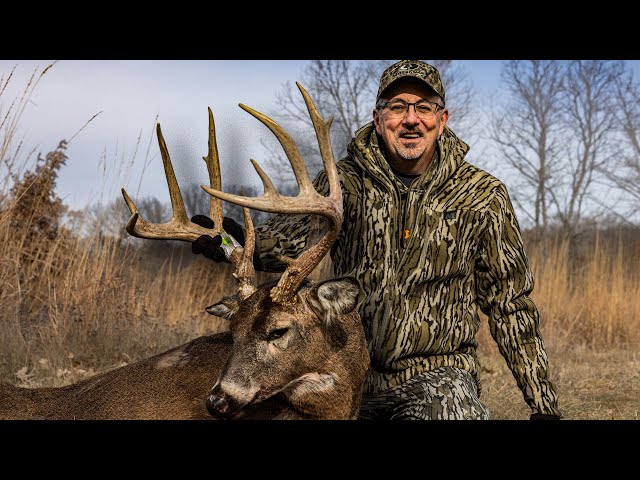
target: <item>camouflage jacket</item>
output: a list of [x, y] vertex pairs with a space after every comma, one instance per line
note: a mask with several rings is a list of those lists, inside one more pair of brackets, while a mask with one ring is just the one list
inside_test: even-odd
[[[447, 127], [438, 142], [439, 154], [426, 171], [408, 187], [396, 178], [380, 150], [374, 128], [371, 122], [359, 130], [350, 144], [347, 157], [337, 163], [344, 200], [344, 219], [341, 231], [331, 251], [335, 274], [357, 277], [365, 290], [365, 298], [360, 310], [371, 358], [371, 370], [365, 386], [365, 394], [376, 393], [403, 382], [420, 372], [441, 366], [458, 367], [470, 371], [480, 387], [476, 334], [480, 324], [477, 307], [488, 316], [491, 333], [533, 412], [559, 415], [555, 389], [547, 377], [547, 357], [539, 326], [539, 312], [529, 296], [533, 286], [533, 277], [524, 251], [518, 223], [506, 189], [501, 181], [463, 160], [469, 148]], [[278, 215], [256, 228], [261, 270], [281, 270], [272, 254], [282, 254], [294, 257], [304, 248], [309, 232], [309, 217]], [[326, 175], [321, 171], [314, 183], [319, 192], [327, 193]], [[405, 195], [404, 219], [400, 213], [401, 195]]]

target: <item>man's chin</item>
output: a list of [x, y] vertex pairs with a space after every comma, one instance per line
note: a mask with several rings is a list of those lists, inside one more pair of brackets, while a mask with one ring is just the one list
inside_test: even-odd
[[401, 139], [400, 138], [397, 144], [397, 151], [400, 157], [406, 160], [417, 160], [425, 153], [426, 147], [422, 138], [413, 140]]
[[424, 150], [420, 149], [421, 150], [415, 149], [403, 149], [398, 151], [399, 156], [404, 160], [409, 161], [416, 161], [421, 158], [422, 154], [423, 154]]

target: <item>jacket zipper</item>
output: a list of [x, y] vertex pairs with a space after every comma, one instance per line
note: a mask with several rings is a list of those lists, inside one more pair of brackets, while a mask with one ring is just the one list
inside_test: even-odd
[[412, 188], [414, 184], [417, 180], [415, 178], [408, 187], [407, 195], [405, 203], [403, 207], [402, 216], [400, 228], [400, 238], [402, 249], [399, 255], [398, 264], [399, 266], [401, 264], [403, 259], [409, 243], [412, 237], [414, 232], [413, 225], [409, 235], [410, 235], [408, 239], [404, 240], [404, 230], [406, 230], [410, 207], [410, 201], [412, 193]]
[[[399, 232], [401, 236], [402, 230], [402, 226], [404, 222], [404, 219], [399, 219], [400, 215], [392, 215], [394, 224], [393, 224], [392, 235], [392, 261], [393, 279], [393, 283], [395, 284], [397, 273], [397, 265], [399, 264], [400, 258], [398, 243], [400, 241]], [[398, 187], [394, 182], [393, 187], [395, 198], [396, 205], [396, 209], [399, 209], [401, 202], [401, 195], [399, 191]], [[398, 224], [399, 220], [402, 221], [402, 224]]]

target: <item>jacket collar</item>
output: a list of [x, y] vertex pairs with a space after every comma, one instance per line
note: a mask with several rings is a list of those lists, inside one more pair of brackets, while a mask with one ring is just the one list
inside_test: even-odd
[[[418, 189], [428, 189], [434, 193], [449, 178], [462, 163], [469, 149], [468, 145], [456, 136], [456, 134], [446, 125], [443, 133], [438, 140], [438, 154], [425, 172], [418, 178], [414, 184]], [[384, 155], [382, 146], [378, 142], [378, 138], [372, 121], [358, 130], [347, 148], [349, 155], [367, 171], [373, 176], [390, 187], [397, 185], [406, 188], [394, 175]]]

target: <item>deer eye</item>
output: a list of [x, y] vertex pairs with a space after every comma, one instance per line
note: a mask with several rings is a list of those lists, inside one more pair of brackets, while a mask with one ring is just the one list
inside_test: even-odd
[[268, 337], [268, 341], [271, 341], [279, 338], [283, 336], [289, 329], [288, 327], [283, 327], [285, 328], [279, 328], [274, 330], [269, 333]]

